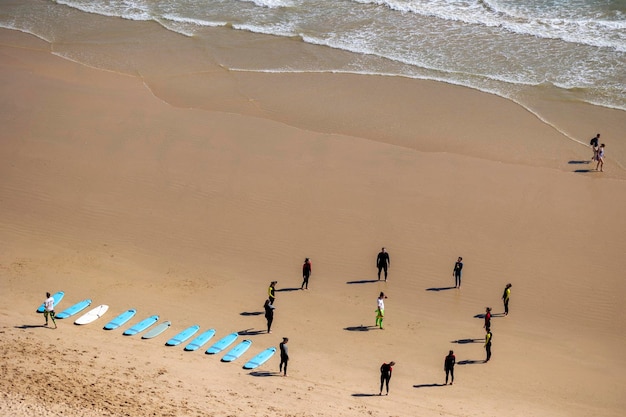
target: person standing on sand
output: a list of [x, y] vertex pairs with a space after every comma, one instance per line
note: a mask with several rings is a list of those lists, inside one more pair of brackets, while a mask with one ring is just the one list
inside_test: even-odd
[[448, 378], [450, 375], [451, 379], [450, 385], [452, 385], [454, 381], [454, 375], [455, 357], [454, 353], [451, 349], [446, 357], [445, 356], [444, 363], [444, 368], [446, 375], [445, 385], [449, 384], [448, 383]]
[[268, 297], [271, 305], [272, 304], [273, 305], [275, 298], [275, 286], [277, 283], [277, 281], [272, 281], [268, 289]]
[[598, 145], [600, 136], [599, 132], [595, 137], [590, 140], [590, 146], [592, 147], [593, 151], [592, 161], [593, 161], [597, 160], [598, 152]]
[[512, 287], [512, 284], [508, 283], [505, 287], [502, 297], [503, 302], [504, 306], [504, 315], [507, 316], [509, 312], [509, 301], [511, 292], [510, 288]]
[[393, 371], [392, 367], [395, 366], [395, 362], [393, 361], [387, 363], [383, 363], [380, 368], [380, 389], [379, 396], [382, 395], [383, 386], [386, 386], [386, 396], [389, 392], [389, 383], [392, 375], [392, 371]]
[[280, 352], [280, 356], [281, 360], [279, 368], [279, 372], [283, 372], [283, 368], [284, 370], [284, 376], [287, 376], [287, 367], [289, 359], [288, 348], [287, 344], [289, 340], [288, 338], [284, 337], [283, 336], [283, 341], [279, 344]]
[[49, 315], [54, 325], [55, 330], [57, 326], [55, 318], [54, 303], [54, 299], [48, 291], [46, 294], [46, 299], [44, 302], [44, 310], [45, 326], [48, 326], [48, 317]]
[[384, 275], [385, 281], [387, 281], [388, 269], [390, 266], [390, 259], [389, 255], [386, 251], [385, 247], [383, 247], [377, 257], [376, 266], [377, 264], [378, 272], [378, 280], [382, 279], [381, 278], [381, 271], [385, 270], [384, 271]]
[[453, 271], [453, 275], [455, 278], [455, 288], [460, 288], [461, 284], [461, 276], [463, 265], [462, 261], [462, 257], [458, 257], [458, 259], [455, 264], [454, 267]]
[[486, 358], [485, 363], [489, 361], [491, 357], [492, 334], [490, 330], [488, 330], [485, 337], [485, 345], [484, 345], [486, 352]]
[[597, 172], [599, 167], [602, 173], [603, 172], [603, 168], [605, 153], [605, 144], [601, 144], [599, 150], [598, 149], [597, 161], [596, 170]]
[[384, 299], [388, 298], [387, 297], [383, 292], [380, 292], [380, 294], [377, 300], [376, 319], [376, 323], [375, 325], [381, 329], [383, 329], [384, 307], [385, 309], [384, 303]]
[[485, 321], [484, 327], [488, 333], [490, 330], [491, 316], [491, 310], [493, 310], [489, 307], [486, 307], [486, 311], [484, 319]]
[[303, 281], [301, 287], [301, 289], [307, 289], [308, 291], [308, 282], [312, 272], [312, 264], [310, 259], [309, 258], [305, 258], [305, 259], [302, 270], [303, 276]]
[[269, 299], [267, 299], [264, 304], [265, 316], [265, 317], [267, 321], [267, 334], [271, 333], [271, 326], [273, 321], [274, 315], [274, 310], [275, 308], [271, 303]]

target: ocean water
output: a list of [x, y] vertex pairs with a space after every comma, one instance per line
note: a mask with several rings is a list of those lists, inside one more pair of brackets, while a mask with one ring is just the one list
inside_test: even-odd
[[[247, 61], [220, 63], [231, 70], [281, 72], [327, 71], [378, 74], [436, 80], [469, 87], [501, 96], [522, 104], [537, 91], [552, 94], [564, 100], [579, 101], [626, 111], [626, 0], [210, 0], [29, 0], [17, 1], [1, 0], [0, 5], [0, 27], [24, 31], [51, 41], [60, 29], [54, 27], [66, 14], [80, 12], [134, 21], [155, 21], [165, 30], [178, 33], [194, 41], [211, 41], [201, 37], [208, 27], [223, 27], [238, 33], [265, 34], [318, 48], [342, 51], [350, 58], [339, 60], [323, 59], [316, 55], [278, 59], [253, 59]], [[81, 61], [82, 57], [72, 56], [71, 59]]]

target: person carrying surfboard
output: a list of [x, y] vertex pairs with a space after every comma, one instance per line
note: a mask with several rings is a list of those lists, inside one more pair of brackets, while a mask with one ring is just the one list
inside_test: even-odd
[[46, 299], [44, 302], [45, 309], [44, 310], [45, 326], [48, 326], [48, 315], [51, 318], [55, 328], [56, 330], [57, 326], [55, 318], [54, 303], [54, 299], [48, 291], [46, 294]]

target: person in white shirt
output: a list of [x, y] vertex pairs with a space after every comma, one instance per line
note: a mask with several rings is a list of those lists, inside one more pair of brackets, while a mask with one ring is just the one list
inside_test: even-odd
[[376, 314], [377, 312], [376, 321], [376, 326], [380, 328], [381, 329], [383, 329], [384, 308], [384, 299], [388, 298], [387, 297], [383, 292], [381, 292], [377, 300], [377, 307]]
[[56, 330], [57, 326], [55, 318], [54, 303], [54, 299], [50, 294], [48, 291], [46, 294], [47, 299], [44, 302], [44, 307], [45, 326], [48, 326], [48, 315], [51, 318], [55, 328]]

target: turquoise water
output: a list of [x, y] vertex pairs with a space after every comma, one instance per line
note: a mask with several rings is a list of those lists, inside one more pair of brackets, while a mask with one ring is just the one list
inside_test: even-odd
[[155, 21], [165, 29], [197, 40], [207, 27], [228, 27], [234, 31], [267, 34], [309, 44], [354, 53], [353, 59], [339, 62], [311, 59], [304, 59], [226, 63], [229, 69], [280, 72], [327, 71], [398, 75], [447, 82], [493, 93], [521, 103], [531, 87], [553, 91], [561, 97], [618, 109], [626, 110], [626, 0], [342, 0], [119, 0], [115, 1], [83, 0], [0, 1], [0, 27], [21, 30], [49, 40], [60, 30], [53, 25], [66, 13], [80, 11], [98, 15], [118, 17], [133, 21]]

